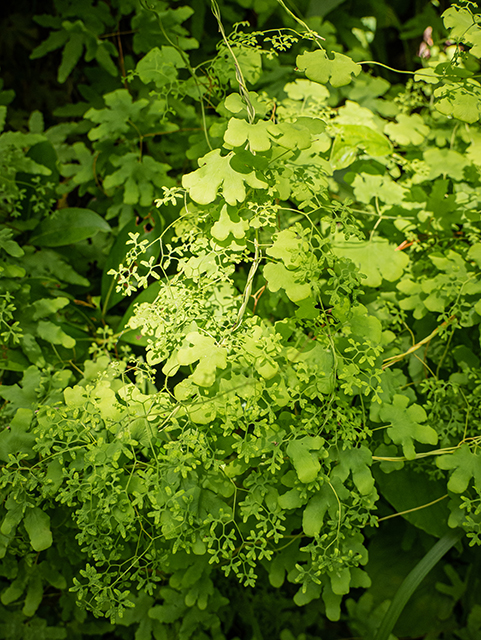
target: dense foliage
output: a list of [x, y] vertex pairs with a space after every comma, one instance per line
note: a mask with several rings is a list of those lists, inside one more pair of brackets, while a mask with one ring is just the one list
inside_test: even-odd
[[309, 2], [299, 14], [281, 0], [245, 0], [223, 4], [167, 2], [56, 0], [38, 16], [11, 16], [34, 68], [47, 70], [31, 80], [32, 97], [22, 99], [19, 79], [5, 70], [6, 86], [0, 93], [1, 387], [0, 638], [82, 638], [91, 635], [141, 640], [265, 638], [299, 640], [357, 637], [386, 640], [394, 625], [395, 636], [472, 640], [481, 638], [481, 435], [480, 295], [481, 291], [481, 163], [480, 98], [481, 18], [475, 3], [422, 3], [403, 9], [395, 3]]

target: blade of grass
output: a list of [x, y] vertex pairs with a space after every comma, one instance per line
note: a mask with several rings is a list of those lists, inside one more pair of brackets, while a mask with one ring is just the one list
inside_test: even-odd
[[437, 563], [461, 538], [465, 532], [458, 530], [453, 530], [445, 534], [427, 553], [406, 577], [400, 586], [393, 599], [381, 623], [374, 640], [388, 640], [389, 637], [396, 623], [409, 599], [425, 577]]

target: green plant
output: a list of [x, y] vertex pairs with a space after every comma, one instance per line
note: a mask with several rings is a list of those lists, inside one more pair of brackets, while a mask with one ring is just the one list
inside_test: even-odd
[[[107, 86], [76, 113], [84, 119], [45, 130], [39, 114], [30, 117], [30, 132], [3, 132], [0, 143], [8, 152], [1, 194], [5, 221], [0, 237], [3, 256], [1, 322], [6, 376], [2, 385], [4, 431], [0, 435], [4, 591], [0, 599], [19, 638], [33, 619], [52, 637], [87, 634], [85, 611], [73, 613], [74, 602], [115, 624], [116, 633], [137, 638], [227, 638], [237, 633], [228, 613], [229, 597], [247, 602], [242, 621], [257, 639], [264, 633], [251, 591], [267, 603], [273, 590], [282, 593], [285, 612], [293, 602], [307, 611], [301, 630], [340, 619], [367, 638], [386, 638], [418, 582], [464, 531], [460, 563], [445, 566], [452, 585], [445, 585], [439, 566], [424, 620], [399, 619], [396, 634], [441, 637], [476, 633], [479, 576], [462, 565], [480, 542], [479, 413], [480, 235], [477, 91], [479, 16], [470, 2], [450, 7], [442, 16], [455, 50], [432, 46], [431, 56], [402, 88], [370, 73], [370, 63], [323, 42], [333, 34], [288, 12], [285, 30], [251, 32], [239, 25], [228, 36], [216, 2], [212, 10], [222, 37], [215, 59], [194, 66], [188, 54], [194, 43], [182, 25], [192, 13], [188, 8], [115, 6], [116, 18], [100, 4], [91, 15], [57, 5], [65, 20], [41, 17], [54, 31], [34, 57], [65, 44], [58, 80], [65, 81], [83, 54], [99, 63], [94, 87]], [[131, 13], [141, 59], [124, 58], [124, 86], [110, 85], [114, 51], [101, 40], [105, 29]], [[442, 539], [410, 575], [388, 609], [395, 590], [378, 569], [386, 555], [418, 542], [406, 566], [417, 564], [435, 537]], [[275, 92], [261, 90], [265, 67], [287, 80]], [[81, 263], [93, 252], [100, 257], [93, 288]], [[51, 588], [62, 593], [56, 607], [59, 624], [44, 611]], [[283, 72], [279, 59], [294, 46], [297, 74]], [[280, 616], [276, 633], [284, 640], [297, 628]], [[52, 207], [74, 197], [88, 199], [89, 207]], [[406, 526], [393, 532], [388, 521], [402, 515]], [[95, 633], [109, 633], [113, 626], [97, 621]], [[455, 604], [462, 603], [466, 620], [456, 620]], [[358, 600], [342, 598], [357, 588], [364, 592]], [[141, 44], [142, 37], [161, 40], [153, 47]], [[185, 155], [199, 166], [185, 167]]]

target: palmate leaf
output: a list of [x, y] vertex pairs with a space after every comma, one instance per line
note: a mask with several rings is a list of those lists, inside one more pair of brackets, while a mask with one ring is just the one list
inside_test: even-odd
[[407, 115], [405, 114], [398, 114], [396, 117], [397, 123], [388, 123], [384, 128], [384, 132], [395, 142], [403, 146], [412, 145], [419, 145], [422, 143], [429, 132], [429, 127], [425, 125], [422, 117], [418, 114]]
[[124, 134], [132, 128], [130, 121], [135, 121], [139, 119], [140, 113], [149, 103], [148, 99], [143, 98], [133, 102], [132, 97], [126, 89], [119, 89], [105, 95], [104, 99], [107, 106], [103, 109], [97, 109], [91, 108], [86, 112], [85, 117], [98, 125], [89, 132], [88, 137], [92, 140], [100, 140], [106, 138], [114, 139]]
[[477, 489], [481, 490], [481, 453], [472, 451], [468, 444], [464, 444], [453, 453], [440, 456], [436, 461], [438, 467], [444, 470], [453, 470], [447, 485], [449, 490], [455, 493], [463, 493], [467, 488], [472, 477]]
[[392, 425], [387, 428], [387, 433], [393, 442], [402, 446], [404, 454], [407, 459], [414, 459], [416, 454], [414, 446], [414, 440], [426, 444], [436, 444], [438, 440], [437, 432], [431, 427], [421, 424], [427, 418], [425, 410], [419, 405], [415, 404], [408, 407], [409, 399], [406, 395], [395, 394], [391, 404], [383, 406], [380, 411], [380, 417], [384, 422], [388, 422]]
[[446, 10], [442, 15], [445, 27], [450, 30], [449, 39], [456, 42], [466, 43], [471, 46], [470, 53], [478, 58], [481, 57], [481, 28], [476, 18], [471, 9], [454, 6]]
[[361, 65], [357, 64], [349, 57], [335, 51], [333, 59], [329, 58], [324, 50], [318, 50], [313, 52], [307, 52], [297, 56], [296, 63], [299, 70], [304, 72], [308, 78], [316, 82], [323, 84], [330, 82], [333, 87], [338, 87], [346, 85], [350, 83], [353, 76], [358, 76], [362, 69]]
[[287, 454], [291, 460], [297, 473], [299, 480], [304, 483], [308, 483], [312, 482], [316, 479], [321, 467], [319, 460], [320, 455], [318, 452], [322, 447], [325, 441], [319, 436], [312, 437], [308, 436], [301, 439], [291, 441], [287, 448]]
[[311, 287], [309, 283], [303, 282], [297, 278], [302, 278], [302, 275], [295, 271], [289, 270], [283, 265], [279, 263], [268, 263], [264, 268], [264, 275], [268, 283], [268, 287], [270, 291], [275, 292], [280, 289], [284, 289], [289, 299], [294, 302], [298, 302], [304, 300], [310, 296], [311, 292]]
[[185, 67], [185, 63], [180, 54], [174, 47], [168, 46], [162, 46], [162, 48], [155, 47], [151, 50], [141, 59], [137, 65], [136, 70], [141, 80], [146, 84], [154, 82], [159, 88], [172, 83], [176, 81], [178, 74], [177, 69]]
[[123, 187], [123, 202], [129, 205], [133, 205], [138, 203], [142, 206], [147, 207], [151, 204], [154, 198], [154, 187], [171, 186], [173, 181], [166, 175], [171, 166], [159, 162], [150, 156], [145, 156], [139, 161], [138, 155], [132, 152], [121, 156], [112, 156], [111, 161], [114, 166], [119, 167], [115, 172], [107, 176], [104, 181], [104, 189], [110, 190], [116, 187]]
[[369, 126], [357, 124], [340, 124], [335, 126], [338, 132], [332, 147], [330, 161], [333, 168], [339, 170], [348, 167], [355, 159], [359, 148], [362, 149], [368, 154], [375, 157], [389, 155], [392, 151], [392, 144], [386, 136]]
[[247, 121], [235, 118], [231, 118], [229, 122], [228, 127], [224, 135], [225, 142], [233, 147], [239, 147], [243, 145], [248, 141], [251, 152], [263, 152], [269, 150], [271, 146], [271, 139], [268, 133], [269, 123], [262, 121], [252, 124], [248, 123]]
[[256, 189], [266, 189], [269, 184], [257, 178], [254, 171], [247, 173], [239, 173], [232, 168], [231, 161], [235, 156], [232, 152], [225, 156], [221, 156], [219, 149], [215, 149], [199, 159], [200, 168], [193, 172], [182, 176], [182, 186], [187, 189], [191, 198], [199, 204], [209, 204], [215, 200], [221, 187], [224, 198], [228, 204], [234, 205], [245, 200], [246, 196], [246, 184]]
[[340, 238], [333, 244], [334, 254], [351, 259], [366, 277], [362, 284], [371, 287], [378, 287], [382, 285], [383, 279], [392, 282], [399, 280], [402, 276], [409, 263], [408, 255], [400, 251], [395, 251], [396, 247], [383, 238], [374, 238], [371, 242], [354, 239], [347, 241]]
[[435, 89], [433, 94], [435, 99], [434, 105], [439, 112], [446, 116], [451, 116], [470, 124], [479, 121], [480, 115], [481, 85], [476, 81], [472, 79], [468, 79], [464, 80], [458, 79], [456, 84], [445, 84]]
[[194, 383], [202, 387], [210, 387], [215, 381], [217, 368], [225, 369], [226, 365], [227, 351], [224, 347], [219, 347], [216, 342], [212, 337], [200, 334], [199, 332], [191, 332], [186, 337], [186, 342], [191, 346], [186, 346], [180, 349], [177, 355], [178, 363], [183, 366], [192, 364], [198, 361], [200, 361], [192, 375], [192, 379]]
[[117, 75], [117, 69], [111, 57], [116, 53], [115, 47], [107, 41], [99, 39], [85, 24], [82, 20], [70, 21], [66, 20], [61, 23], [62, 29], [52, 32], [47, 39], [32, 52], [31, 59], [43, 57], [48, 53], [65, 45], [62, 54], [62, 58], [57, 77], [59, 83], [64, 83], [79, 61], [85, 48], [85, 61], [90, 61], [95, 58], [100, 65], [111, 75]]

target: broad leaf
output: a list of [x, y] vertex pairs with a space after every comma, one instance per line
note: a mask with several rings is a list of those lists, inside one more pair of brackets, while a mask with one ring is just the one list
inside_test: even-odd
[[58, 209], [51, 217], [43, 222], [36, 228], [34, 236], [30, 240], [30, 244], [38, 246], [52, 247], [69, 245], [94, 236], [100, 231], [107, 232], [111, 230], [110, 226], [103, 218], [93, 211], [88, 209], [74, 208]]
[[357, 76], [361, 72], [362, 67], [356, 63], [349, 57], [334, 51], [333, 59], [329, 58], [324, 50], [318, 50], [313, 52], [307, 52], [297, 56], [296, 63], [299, 70], [304, 72], [309, 79], [322, 84], [329, 82], [335, 87], [339, 87], [350, 83], [353, 76]]
[[42, 551], [48, 548], [52, 545], [52, 535], [50, 527], [50, 517], [38, 507], [28, 508], [25, 515], [24, 524], [30, 539], [30, 543], [35, 551]]
[[416, 454], [414, 446], [414, 441], [434, 445], [437, 443], [438, 439], [437, 433], [432, 427], [422, 424], [427, 418], [425, 410], [419, 405], [415, 404], [408, 406], [409, 402], [409, 398], [404, 395], [396, 394], [393, 399], [392, 404], [383, 406], [380, 411], [380, 417], [382, 421], [390, 423], [390, 425], [387, 429], [387, 433], [393, 442], [402, 446], [405, 457], [410, 460], [414, 459]]
[[254, 171], [247, 173], [239, 173], [231, 167], [231, 159], [235, 156], [232, 152], [225, 156], [220, 156], [220, 149], [215, 149], [199, 160], [200, 168], [193, 172], [183, 176], [182, 184], [189, 192], [190, 197], [199, 204], [208, 204], [216, 200], [220, 187], [227, 204], [235, 205], [244, 201], [246, 197], [246, 189], [245, 184], [257, 189], [266, 189], [269, 184], [257, 178]]
[[439, 456], [436, 461], [438, 468], [452, 471], [448, 484], [448, 489], [455, 493], [461, 493], [465, 492], [472, 478], [478, 491], [481, 489], [481, 453], [471, 450], [469, 445], [465, 443], [460, 448], [449, 454]]

